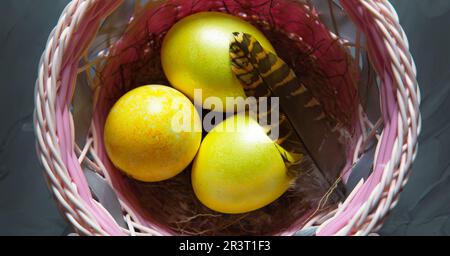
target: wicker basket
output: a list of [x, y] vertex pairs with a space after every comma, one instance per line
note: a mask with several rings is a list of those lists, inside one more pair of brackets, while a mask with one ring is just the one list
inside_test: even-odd
[[[123, 0], [73, 0], [64, 11], [56, 27], [51, 34], [40, 63], [35, 96], [35, 126], [39, 158], [45, 170], [49, 186], [62, 212], [80, 235], [173, 235], [150, 219], [145, 219], [127, 198], [127, 191], [110, 171], [111, 166], [105, 159], [101, 138], [101, 123], [95, 113], [88, 122], [73, 121], [78, 112], [96, 112], [101, 104], [102, 90], [96, 87], [80, 93], [78, 88], [80, 77], [96, 76], [91, 67], [103, 61], [107, 51], [103, 50], [120, 41], [110, 42], [110, 37], [101, 41], [108, 44], [93, 44], [94, 40], [104, 36], [105, 27], [113, 27], [116, 39], [121, 37], [116, 31], [124, 31], [142, 11], [142, 1], [136, 0], [131, 14], [125, 14], [118, 9], [125, 4]], [[379, 122], [371, 122], [363, 111], [358, 112], [359, 133], [352, 148], [350, 163], [343, 172], [342, 178], [346, 181], [361, 157], [366, 153], [364, 149], [368, 141], [375, 139], [377, 147], [372, 153], [373, 161], [371, 175], [355, 183], [345, 200], [333, 208], [315, 215], [300, 226], [300, 234], [314, 226], [316, 235], [367, 235], [378, 230], [391, 209], [395, 207], [400, 193], [407, 182], [417, 150], [417, 140], [421, 127], [419, 107], [420, 94], [416, 78], [416, 68], [410, 53], [407, 39], [394, 9], [387, 0], [341, 0], [339, 4], [329, 1], [319, 1], [328, 4], [328, 16], [333, 32], [337, 34], [337, 19], [349, 18], [357, 29], [352, 42], [343, 40], [339, 41], [350, 48], [357, 63], [362, 59], [363, 51], [369, 56], [367, 62], [376, 73], [380, 97], [381, 115]], [[117, 191], [119, 211], [110, 205], [106, 205], [99, 197], [110, 197]], [[89, 98], [95, 109], [77, 109], [79, 97]], [[133, 17], [124, 23], [114, 23], [115, 19], [104, 19], [118, 15]], [[299, 234], [295, 226], [277, 234], [286, 235]], [[233, 1], [242, 3], [259, 2], [269, 5], [280, 1]], [[294, 1], [310, 8], [316, 1]], [[86, 167], [100, 175], [94, 177], [85, 171]], [[160, 5], [165, 1], [150, 1], [149, 5]], [[337, 17], [336, 10], [341, 11], [347, 17]], [[227, 1], [211, 1], [220, 5]]]

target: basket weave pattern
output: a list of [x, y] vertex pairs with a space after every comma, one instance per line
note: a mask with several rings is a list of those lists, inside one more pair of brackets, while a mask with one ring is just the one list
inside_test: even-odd
[[[120, 227], [109, 213], [93, 198], [81, 167], [82, 162], [99, 173], [109, 182], [111, 181], [107, 171], [97, 155], [93, 140], [88, 140], [84, 148], [78, 148], [75, 142], [75, 132], [70, 103], [73, 96], [80, 60], [94, 38], [102, 20], [114, 11], [123, 2], [120, 0], [73, 0], [64, 11], [56, 27], [51, 34], [40, 63], [35, 96], [35, 127], [39, 158], [45, 170], [49, 185], [63, 213], [81, 235], [165, 235], [166, 233], [150, 225], [142, 225], [143, 221], [136, 216], [124, 200], [120, 200], [128, 229]], [[417, 152], [417, 138], [421, 128], [421, 121], [419, 108], [420, 94], [416, 78], [416, 67], [410, 54], [407, 38], [399, 23], [395, 10], [387, 0], [340, 0], [342, 7], [367, 39], [367, 48], [373, 67], [379, 76], [383, 123], [384, 128], [379, 140], [375, 157], [374, 170], [369, 179], [360, 182], [345, 201], [334, 211], [313, 219], [306, 226], [319, 226], [318, 235], [366, 235], [379, 229], [385, 217], [398, 201], [398, 197], [410, 174], [411, 166]], [[93, 160], [86, 157], [89, 152]]]

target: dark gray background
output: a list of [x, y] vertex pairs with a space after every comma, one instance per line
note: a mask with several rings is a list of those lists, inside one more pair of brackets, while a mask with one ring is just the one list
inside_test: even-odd
[[[71, 231], [57, 210], [44, 182], [42, 171], [35, 154], [32, 119], [34, 86], [38, 62], [49, 34], [68, 0], [2, 0], [0, 4], [0, 235], [64, 235]], [[381, 234], [386, 235], [450, 235], [450, 229], [450, 100], [449, 96], [450, 88], [450, 0], [396, 0], [392, 2], [397, 9], [402, 23], [410, 40], [412, 54], [416, 59], [423, 96], [422, 110], [423, 118], [423, 131], [420, 141], [420, 148], [411, 179], [402, 195], [399, 203], [383, 227]]]

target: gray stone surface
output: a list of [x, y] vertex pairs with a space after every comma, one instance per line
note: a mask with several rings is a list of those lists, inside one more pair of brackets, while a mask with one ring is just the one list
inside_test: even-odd
[[0, 2], [0, 235], [61, 235], [65, 233], [68, 226], [57, 210], [44, 181], [41, 168], [36, 158], [32, 119], [34, 86], [37, 70], [37, 66], [48, 36], [68, 0], [23, 0], [19, 1], [9, 0]]
[[413, 0], [398, 0], [393, 2], [398, 11], [403, 26], [410, 40], [411, 51], [416, 61], [418, 69], [418, 80], [421, 86], [423, 99], [421, 110], [423, 117], [423, 131], [420, 140], [419, 153], [414, 167], [412, 176], [402, 195], [399, 203], [385, 225], [382, 234], [388, 235], [392, 234], [399, 235], [450, 235], [450, 125], [450, 117], [449, 113], [450, 103], [450, 52], [449, 48], [450, 40], [448, 24], [450, 24], [450, 1], [444, 0], [433, 1]]
[[[68, 0], [1, 0], [0, 5], [0, 235], [63, 235], [71, 230], [58, 212], [42, 177], [42, 171], [36, 159], [32, 125], [33, 93], [38, 62], [48, 35]], [[398, 10], [402, 23], [410, 39], [412, 52], [416, 60], [423, 94], [423, 131], [420, 150], [410, 182], [403, 193], [399, 203], [382, 229], [381, 235], [448, 235], [450, 231], [450, 116], [447, 112], [450, 108], [450, 52], [448, 48], [450, 41], [448, 24], [450, 24], [450, 1], [446, 0], [425, 1], [421, 0], [395, 0], [394, 5]]]

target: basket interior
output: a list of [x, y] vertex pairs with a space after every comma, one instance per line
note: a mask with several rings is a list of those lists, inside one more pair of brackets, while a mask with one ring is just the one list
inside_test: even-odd
[[[368, 101], [370, 93], [366, 85], [372, 83], [369, 66], [359, 45], [353, 38], [341, 35], [335, 19], [345, 19], [340, 9], [330, 1], [317, 1], [322, 3], [327, 2], [331, 6], [313, 6], [310, 1], [265, 0], [247, 1], [170, 0], [166, 1], [127, 1], [105, 21], [80, 66], [89, 66], [79, 73], [76, 92], [73, 104], [76, 127], [76, 142], [81, 148], [90, 136], [94, 141], [94, 149], [108, 172], [102, 176], [108, 176], [117, 194], [137, 222], [166, 234], [199, 235], [262, 235], [293, 234], [315, 216], [332, 211], [347, 195], [345, 183], [349, 168], [353, 163], [358, 140], [363, 130], [361, 123], [361, 113], [372, 115], [374, 119], [378, 114], [376, 104]], [[202, 11], [220, 11], [241, 17], [259, 28], [273, 44], [279, 56], [289, 64], [300, 80], [320, 102], [326, 116], [324, 128], [309, 135], [318, 144], [325, 143], [339, 145], [339, 151], [322, 149], [323, 158], [319, 159], [327, 168], [320, 170], [308, 165], [287, 193], [269, 206], [247, 214], [229, 215], [214, 212], [203, 206], [195, 197], [190, 180], [190, 167], [174, 179], [157, 183], [142, 183], [129, 178], [111, 164], [103, 146], [103, 127], [110, 108], [125, 93], [139, 86], [150, 84], [161, 84], [170, 85], [162, 70], [160, 59], [160, 47], [165, 34], [173, 24], [185, 16]], [[321, 8], [328, 11], [316, 12]], [[308, 102], [298, 102], [299, 106]]]

